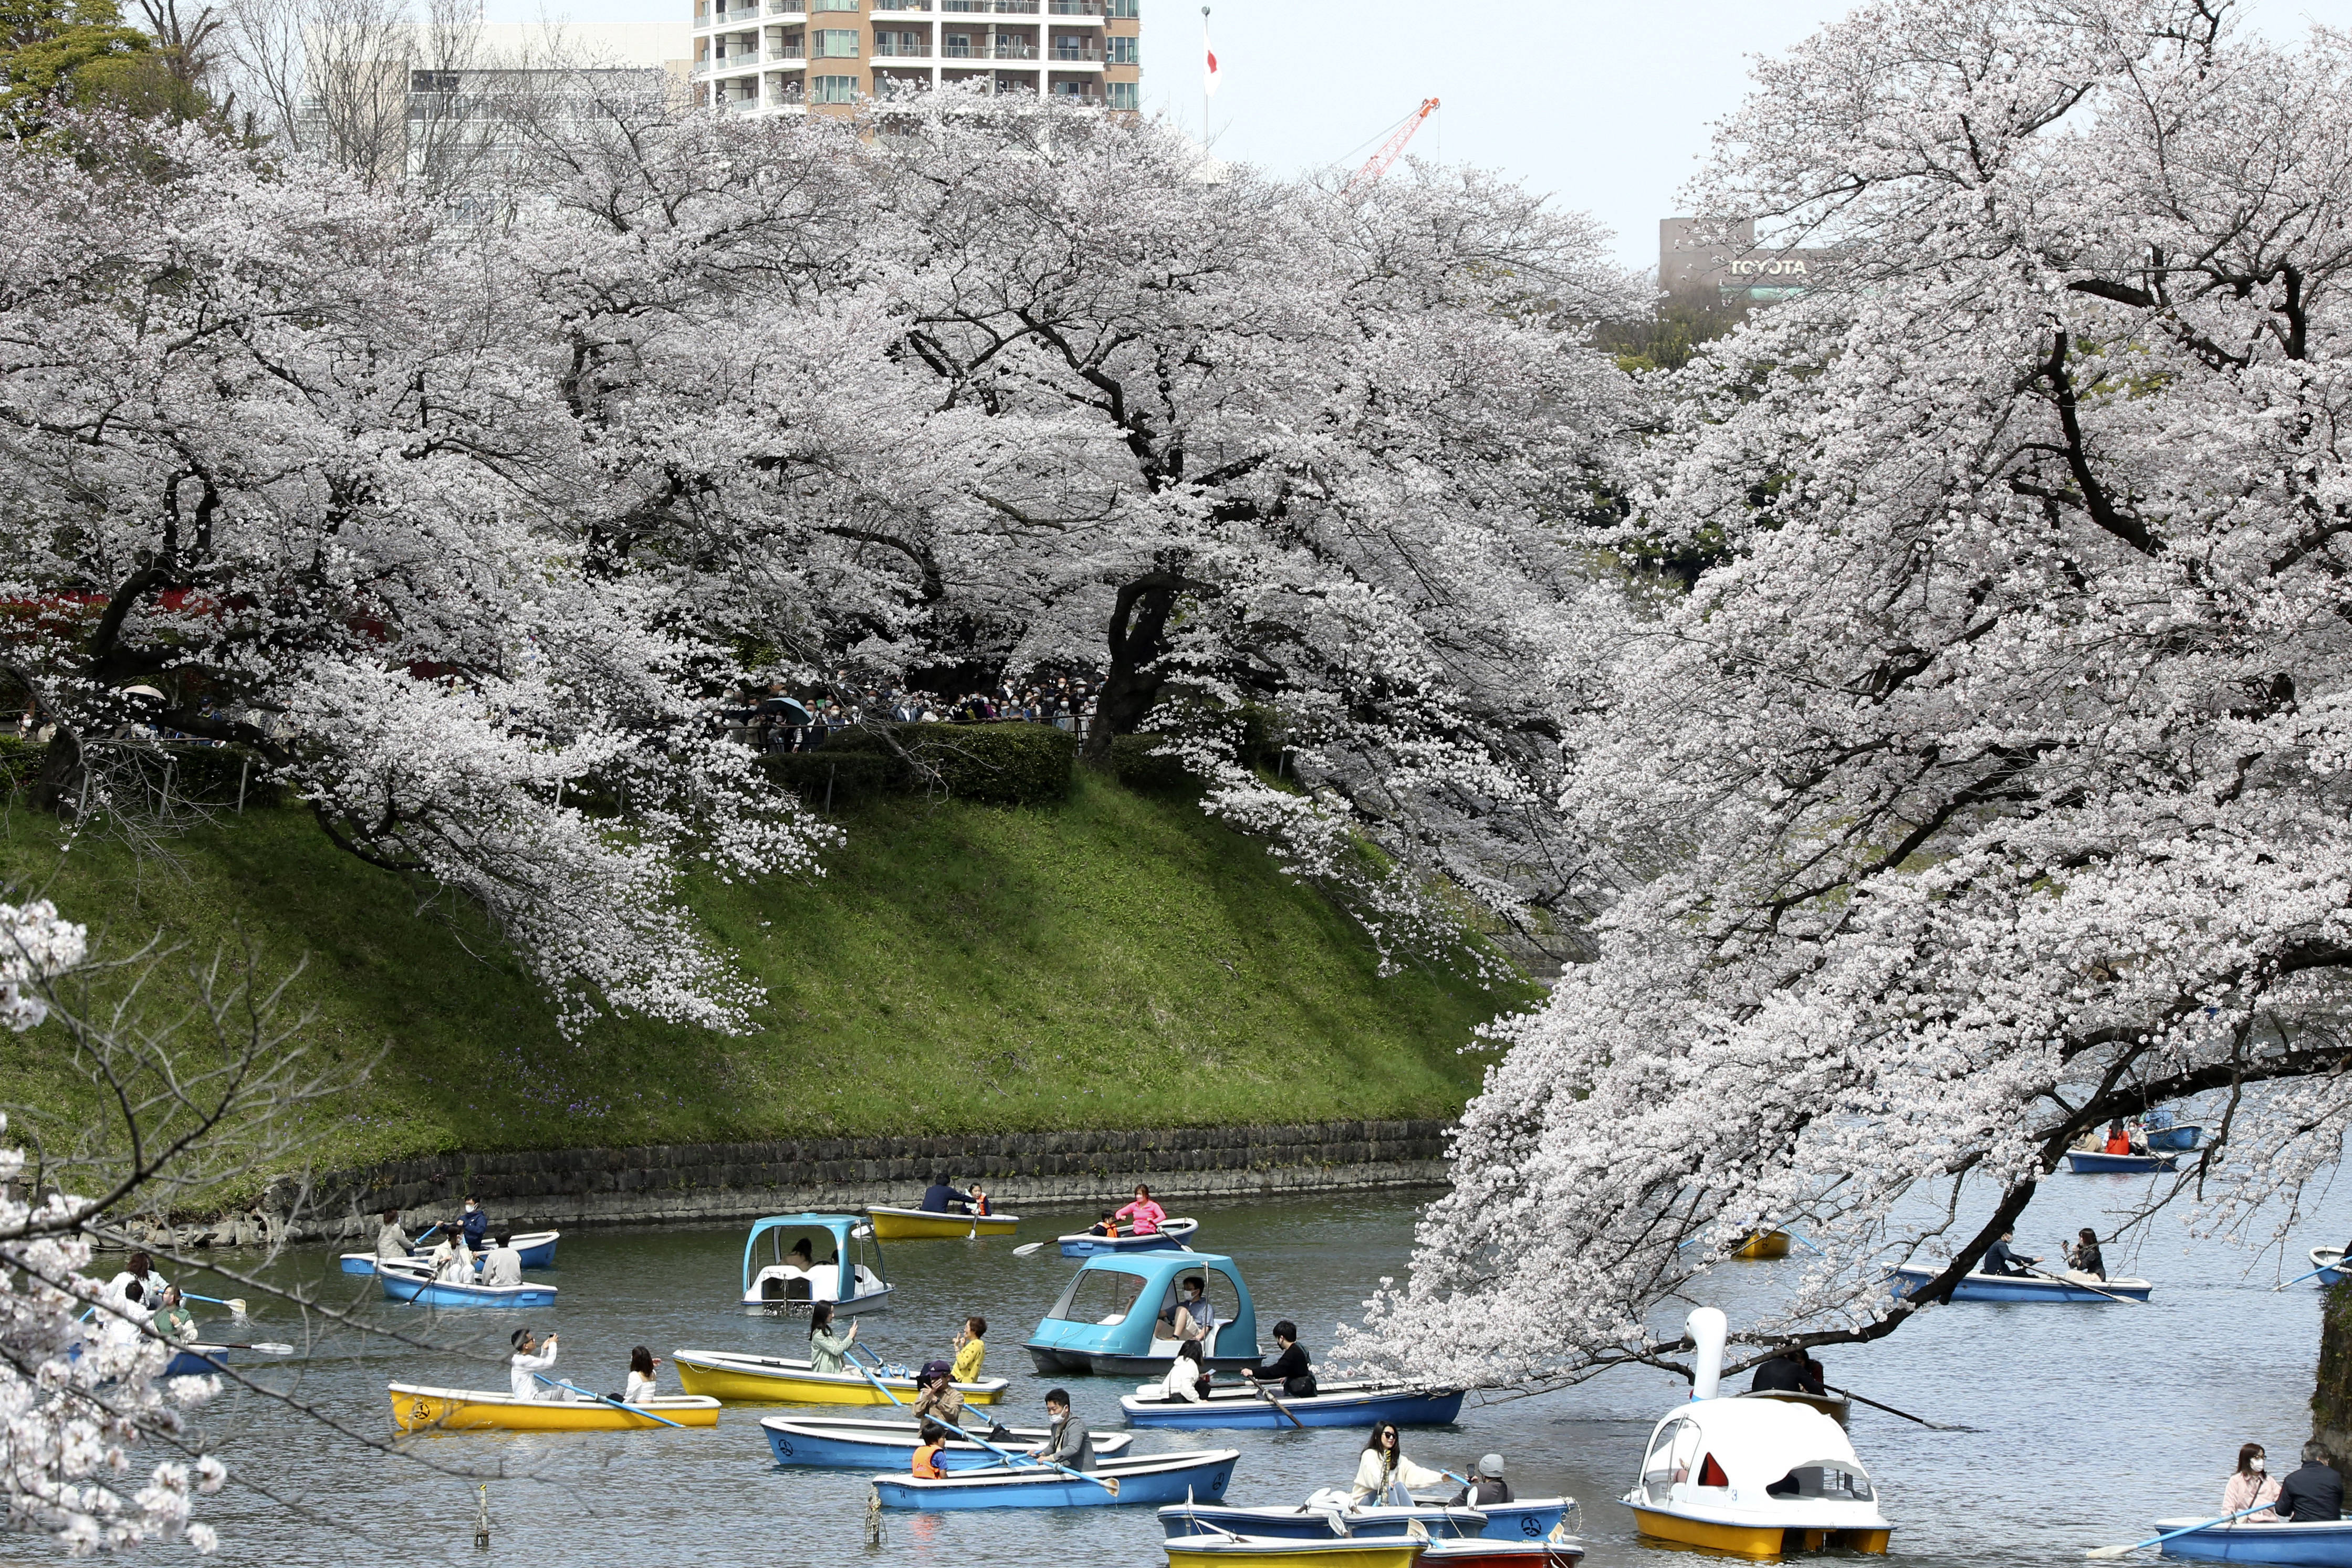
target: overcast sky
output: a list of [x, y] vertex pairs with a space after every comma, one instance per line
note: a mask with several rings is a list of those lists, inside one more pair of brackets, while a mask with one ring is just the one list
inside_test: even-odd
[[[1655, 263], [1657, 219], [1675, 212], [1675, 193], [1694, 170], [1713, 121], [1735, 107], [1744, 92], [1750, 57], [1781, 50], [1850, 8], [1848, 0], [1211, 0], [1210, 30], [1224, 77], [1208, 119], [1217, 153], [1286, 172], [1359, 161], [1423, 98], [1437, 96], [1443, 106], [1412, 143], [1413, 153], [1499, 168], [1606, 222], [1629, 263]], [[1202, 121], [1200, 0], [1142, 0], [1145, 104], [1197, 135]], [[641, 0], [488, 0], [491, 20], [528, 20], [545, 7], [583, 21], [655, 21], [687, 10], [651, 9]], [[2252, 0], [2244, 8], [2251, 25], [2282, 41], [2315, 23], [2352, 29], [2352, 0]]]

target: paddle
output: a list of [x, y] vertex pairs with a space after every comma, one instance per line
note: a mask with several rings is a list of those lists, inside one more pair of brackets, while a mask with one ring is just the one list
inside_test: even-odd
[[1954, 1432], [1972, 1432], [1978, 1429], [1967, 1426], [1939, 1424], [1835, 1386], [1824, 1384], [1828, 1392], [1923, 1426], [1932, 1430]]
[[184, 1300], [201, 1301], [226, 1306], [230, 1310], [233, 1319], [243, 1322], [247, 1317], [247, 1302], [242, 1299], [220, 1299], [196, 1294], [184, 1289], [181, 1293]]
[[2290, 1286], [2331, 1271], [2342, 1269], [2344, 1266], [2344, 1259], [2340, 1256], [2336, 1261], [2320, 1267], [2272, 1288], [2273, 1293]]
[[1035, 1253], [1048, 1244], [1043, 1241], [1020, 1245], [1013, 1248], [1012, 1255], [1016, 1258], [1026, 1258]]
[[2051, 1273], [2026, 1264], [2025, 1272], [2071, 1287], [2083, 1289], [2112, 1300], [2140, 1305], [2153, 1305], [2149, 1301], [2132, 1297], [2117, 1295], [2074, 1279]]
[[[1041, 1466], [1103, 1486], [1109, 1495], [1115, 1498], [1118, 1495], [1119, 1483], [1117, 1478], [1105, 1478], [1076, 1470], [1029, 1455], [1016, 1455], [933, 1414], [929, 1419], [1004, 1460], [1009, 1467]], [[905, 1409], [905, 1404], [852, 1353], [847, 1358], [894, 1405]]]
[[2176, 1536], [2230, 1521], [2272, 1508], [2272, 1502], [2263, 1502], [2246, 1510], [2171, 1531], [2135, 1544], [2088, 1549], [2085, 1553], [2086, 1558], [2094, 1560], [2111, 1560], [2123, 1557], [2135, 1551], [2171, 1539]]
[[272, 1342], [261, 1342], [249, 1343], [225, 1343], [181, 1347], [200, 1351], [206, 1349], [227, 1349], [247, 1351], [275, 1356], [283, 1356], [295, 1354], [295, 1347], [288, 1343]]
[[1276, 1398], [1264, 1384], [1252, 1378], [1257, 1395], [1272, 1405], [1298, 1429], [1305, 1430], [1304, 1424], [1281, 1400]]
[[551, 1378], [535, 1372], [531, 1374], [540, 1382], [564, 1390], [631, 1415], [641, 1415], [674, 1428], [683, 1429], [681, 1424], [643, 1408], [627, 1405], [616, 1400], [579, 1388], [566, 1382]]

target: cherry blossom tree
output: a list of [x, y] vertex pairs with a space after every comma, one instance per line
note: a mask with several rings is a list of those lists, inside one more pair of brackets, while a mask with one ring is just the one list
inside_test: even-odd
[[2339, 1159], [2352, 1100], [2343, 1013], [2352, 948], [2352, 838], [2345, 787], [2352, 356], [2352, 41], [2321, 30], [2290, 48], [2241, 36], [2227, 6], [2171, 0], [2086, 0], [2058, 5], [1873, 4], [1759, 70], [1754, 99], [1724, 129], [1700, 210], [1843, 250], [1840, 281], [1762, 312], [1664, 386], [1647, 488], [1623, 543], [1705, 552], [1713, 562], [1686, 597], [1626, 606], [1618, 650], [1563, 723], [1572, 761], [1561, 808], [1614, 892], [1593, 963], [1570, 972], [1544, 1009], [1515, 1021], [1458, 1136], [1454, 1192], [1427, 1213], [1410, 1287], [1382, 1294], [1355, 1347], [1371, 1359], [1474, 1382], [1570, 1379], [1675, 1345], [1646, 1316], [1754, 1226], [1790, 1221], [1820, 1249], [1781, 1314], [1751, 1331], [1817, 1344], [1883, 1336], [1916, 1310], [1887, 1299], [1885, 1268], [1917, 1257], [1937, 1265], [1931, 1298], [1979, 1259], [2080, 1135], [2148, 1107], [2202, 1093], [2216, 1138], [2178, 1179], [2203, 1226], [2274, 1242], [2295, 1219], [2305, 1182]]

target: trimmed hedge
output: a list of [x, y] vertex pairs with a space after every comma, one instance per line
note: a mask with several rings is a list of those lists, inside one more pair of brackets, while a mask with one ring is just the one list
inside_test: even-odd
[[1141, 792], [1171, 793], [1198, 789], [1201, 782], [1188, 772], [1179, 758], [1156, 752], [1163, 737], [1149, 732], [1114, 736], [1110, 743], [1111, 771], [1122, 785]]
[[1070, 794], [1076, 747], [1073, 735], [1050, 725], [1014, 721], [978, 724], [903, 722], [889, 727], [889, 736], [917, 764], [911, 770], [878, 732], [857, 730], [841, 731], [814, 751], [763, 754], [760, 764], [779, 783], [796, 789], [812, 804], [822, 804], [829, 777], [835, 806], [888, 791], [916, 789], [933, 773], [949, 795], [960, 799], [1005, 805], [1030, 805], [1062, 801]]
[[757, 763], [776, 784], [794, 791], [811, 806], [823, 807], [829, 798], [835, 808], [877, 797], [905, 786], [904, 769], [893, 756], [835, 742], [812, 752], [762, 753]]

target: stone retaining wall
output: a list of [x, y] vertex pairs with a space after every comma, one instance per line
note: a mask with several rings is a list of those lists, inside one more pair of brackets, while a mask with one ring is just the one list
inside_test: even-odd
[[943, 1171], [960, 1184], [980, 1181], [1001, 1209], [1088, 1205], [1127, 1197], [1139, 1181], [1164, 1198], [1443, 1184], [1449, 1122], [1431, 1120], [1266, 1127], [1078, 1131], [919, 1138], [792, 1139], [761, 1142], [444, 1155], [326, 1177], [290, 1224], [283, 1213], [241, 1218], [291, 1241], [373, 1237], [377, 1211], [392, 1206], [418, 1220], [447, 1218], [468, 1192], [481, 1199], [498, 1225], [520, 1229], [729, 1220], [803, 1210], [847, 1212], [875, 1202], [913, 1205], [933, 1173]]

